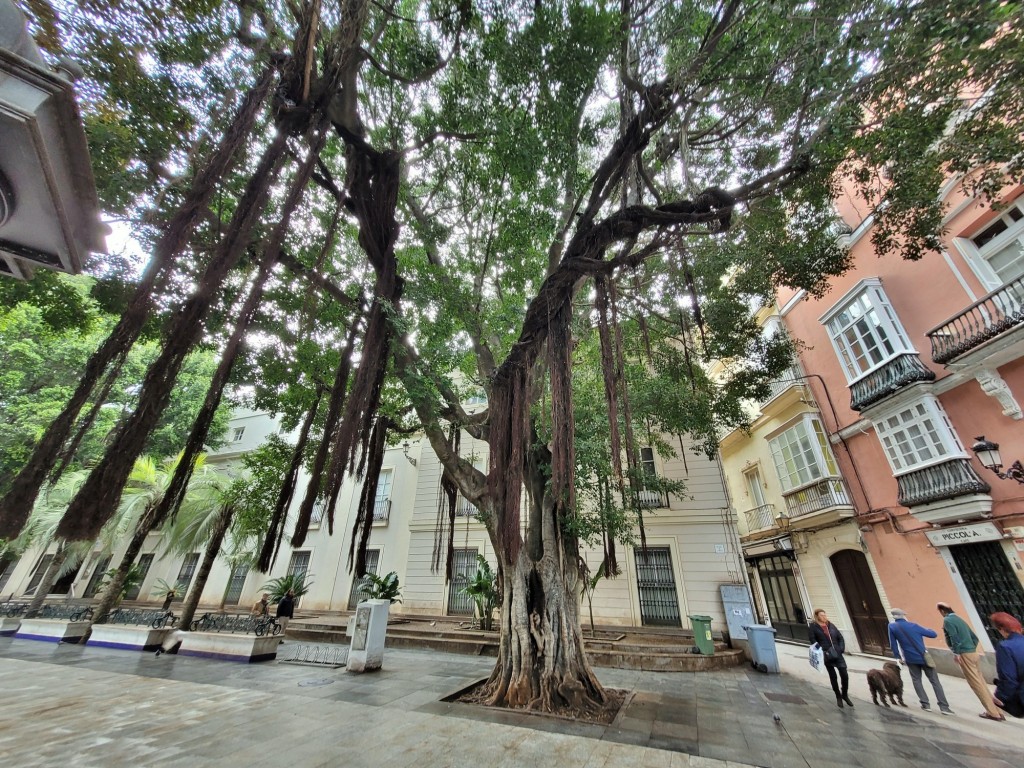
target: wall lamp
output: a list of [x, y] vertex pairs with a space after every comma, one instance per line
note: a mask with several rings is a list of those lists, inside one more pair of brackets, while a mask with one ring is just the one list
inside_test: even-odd
[[983, 466], [993, 472], [1002, 479], [1012, 479], [1024, 485], [1024, 466], [1019, 459], [1009, 466], [1006, 472], [1002, 472], [1002, 462], [998, 444], [988, 440], [983, 435], [975, 438], [977, 442], [972, 446], [972, 450], [976, 455]]
[[417, 460], [409, 455], [409, 450], [411, 446], [409, 441], [402, 442], [403, 453], [405, 457], [413, 467], [417, 466]]

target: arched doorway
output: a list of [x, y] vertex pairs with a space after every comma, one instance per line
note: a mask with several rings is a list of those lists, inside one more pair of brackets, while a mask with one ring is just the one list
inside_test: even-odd
[[883, 656], [890, 655], [888, 643], [888, 621], [864, 554], [858, 550], [846, 549], [831, 556], [830, 560], [862, 651]]

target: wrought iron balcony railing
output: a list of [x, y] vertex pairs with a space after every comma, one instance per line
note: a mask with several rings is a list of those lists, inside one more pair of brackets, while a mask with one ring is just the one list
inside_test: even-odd
[[828, 478], [785, 495], [786, 503], [789, 516], [795, 518], [839, 506], [853, 506], [841, 479], [835, 478]]
[[935, 379], [935, 373], [924, 366], [916, 353], [906, 353], [890, 360], [885, 365], [850, 385], [851, 393], [851, 408], [856, 411], [860, 411], [872, 404], [881, 400], [909, 384], [920, 381], [930, 381]]
[[379, 499], [375, 501], [373, 513], [373, 522], [383, 522], [388, 521], [391, 507], [391, 499]]
[[971, 350], [1011, 328], [1024, 322], [1024, 275], [987, 295], [941, 325], [929, 331], [927, 335], [931, 341], [932, 359], [937, 363], [946, 363], [954, 358]]
[[748, 533], [773, 528], [777, 525], [776, 520], [774, 504], [767, 503], [746, 511], [744, 514], [746, 520]]
[[456, 516], [461, 517], [473, 517], [478, 515], [478, 508], [473, 504], [461, 496], [459, 496], [456, 508]]
[[975, 472], [968, 459], [958, 458], [907, 473], [897, 477], [898, 489], [898, 503], [903, 506], [910, 507], [976, 493], [988, 493], [992, 489]]

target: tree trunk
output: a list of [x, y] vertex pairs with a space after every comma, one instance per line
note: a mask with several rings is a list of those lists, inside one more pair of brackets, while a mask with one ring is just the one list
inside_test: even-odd
[[66, 560], [70, 552], [65, 543], [62, 541], [43, 575], [25, 612], [25, 618], [33, 618], [37, 616], [51, 588], [56, 580], [57, 574]]
[[601, 710], [607, 699], [604, 690], [594, 674], [586, 657], [580, 621], [579, 601], [571, 582], [564, 577], [556, 553], [551, 553], [534, 562], [524, 546], [515, 562], [502, 562], [504, 576], [500, 644], [498, 662], [484, 690], [489, 704], [554, 712], [575, 713]]
[[225, 505], [212, 532], [193, 583], [182, 606], [182, 612], [177, 627], [187, 630], [195, 615], [201, 596], [233, 517], [234, 509], [231, 505]]

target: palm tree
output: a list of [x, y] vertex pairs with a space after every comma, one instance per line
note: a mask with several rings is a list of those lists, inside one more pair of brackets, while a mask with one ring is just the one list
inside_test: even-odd
[[[56, 540], [57, 549], [38, 584], [25, 614], [28, 619], [37, 615], [53, 584], [60, 578], [77, 569], [93, 548], [93, 542], [69, 542], [56, 537], [57, 526], [67, 507], [89, 474], [89, 470], [80, 470], [63, 474], [60, 479], [41, 494], [33, 508], [29, 520], [19, 536], [8, 544], [6, 549], [20, 555], [32, 547], [39, 547], [45, 552]], [[110, 553], [123, 533], [124, 517], [119, 513], [104, 526], [96, 543], [100, 545], [100, 556]]]
[[220, 471], [208, 465], [196, 470], [185, 503], [174, 521], [168, 524], [164, 530], [165, 554], [188, 554], [205, 545], [204, 554], [183, 604], [179, 625], [187, 629], [193, 618], [213, 565], [227, 536], [237, 506], [232, 477], [227, 471]]
[[[103, 623], [120, 596], [125, 579], [140, 553], [147, 537], [157, 527], [156, 513], [173, 476], [181, 455], [159, 462], [147, 457], [141, 457], [136, 460], [122, 494], [121, 508], [126, 520], [134, 521], [134, 525], [129, 524], [126, 528], [133, 531], [130, 542], [118, 566], [104, 586], [94, 610], [94, 623]], [[189, 484], [181, 508], [182, 513], [189, 509], [194, 495], [199, 494], [212, 477], [205, 469], [205, 455], [201, 454], [196, 461], [193, 479]]]

